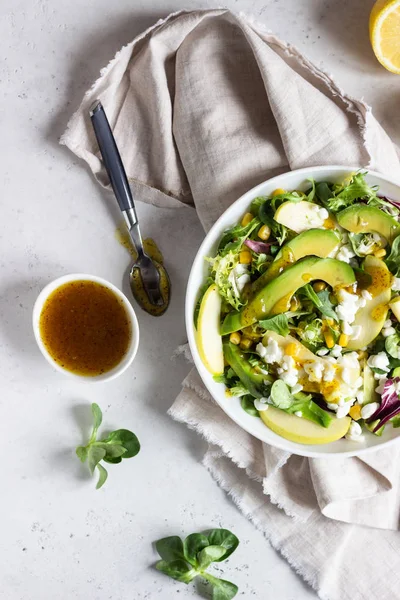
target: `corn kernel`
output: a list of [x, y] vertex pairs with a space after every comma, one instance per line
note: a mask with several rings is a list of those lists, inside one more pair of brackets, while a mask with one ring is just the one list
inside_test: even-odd
[[324, 221], [323, 226], [324, 228], [329, 229], [335, 229], [336, 225], [336, 224], [333, 218], [331, 217], [329, 217]]
[[296, 343], [292, 342], [287, 345], [285, 349], [285, 354], [292, 357], [296, 357], [298, 355], [299, 351], [299, 347]]
[[239, 262], [242, 264], [250, 264], [252, 261], [252, 256], [249, 250], [242, 250], [240, 253], [239, 258]]
[[272, 197], [279, 196], [277, 195], [285, 194], [286, 192], [285, 190], [281, 188], [278, 188], [274, 190], [272, 194]]
[[271, 232], [271, 230], [269, 226], [265, 224], [259, 229], [258, 233], [258, 237], [262, 240], [265, 241], [269, 239]]
[[384, 248], [380, 248], [382, 249], [377, 250], [374, 252], [374, 256], [378, 258], [384, 258], [382, 257], [386, 256], [386, 250]]
[[299, 310], [300, 306], [301, 306], [300, 302], [297, 297], [293, 296], [290, 302], [289, 309], [294, 312], [294, 311]]
[[358, 358], [359, 360], [363, 360], [367, 358], [367, 352], [363, 351], [359, 351], [357, 352]]
[[253, 219], [254, 217], [252, 213], [248, 212], [243, 216], [241, 223], [242, 226], [244, 227], [248, 225]]
[[324, 333], [324, 337], [326, 345], [329, 349], [333, 348], [333, 347], [335, 344], [335, 342], [332, 334], [329, 330]]
[[358, 404], [356, 404], [352, 406], [349, 411], [349, 416], [350, 414], [351, 418], [357, 421], [358, 420], [361, 418], [361, 406]]
[[339, 338], [339, 344], [340, 346], [345, 347], [348, 345], [349, 340], [349, 336], [346, 334], [342, 333]]
[[320, 292], [326, 289], [327, 285], [324, 281], [316, 281], [318, 282], [314, 282], [312, 286], [315, 292]]
[[230, 342], [238, 346], [241, 340], [241, 336], [238, 332], [234, 332], [230, 334]]
[[243, 337], [240, 343], [240, 347], [245, 350], [249, 350], [253, 343], [251, 339]]

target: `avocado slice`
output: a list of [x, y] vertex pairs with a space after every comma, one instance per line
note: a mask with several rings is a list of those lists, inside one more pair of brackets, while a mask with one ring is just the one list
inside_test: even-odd
[[400, 234], [400, 224], [391, 216], [378, 208], [362, 204], [355, 204], [338, 213], [336, 217], [340, 226], [353, 233], [363, 233], [376, 232], [381, 235], [391, 244], [396, 237]]
[[375, 339], [380, 332], [387, 317], [388, 309], [388, 304], [391, 298], [391, 289], [392, 275], [384, 262], [380, 259], [372, 255], [368, 255], [363, 264], [364, 269], [372, 278], [372, 282], [366, 289], [373, 297], [366, 301], [366, 305], [358, 310], [354, 321], [352, 327], [361, 327], [361, 332], [356, 339], [350, 338], [347, 348], [350, 350], [358, 350], [365, 347]]
[[363, 374], [363, 387], [364, 397], [363, 404], [366, 404], [378, 401], [378, 395], [375, 389], [377, 387], [377, 383], [375, 379], [374, 380], [374, 375], [370, 367], [365, 363]]
[[224, 342], [223, 347], [224, 357], [241, 382], [253, 397], [260, 398], [264, 395], [261, 391], [265, 386], [264, 381], [269, 378], [267, 376], [257, 372], [250, 364], [246, 358], [246, 356], [242, 351], [239, 346], [235, 345], [230, 342]]
[[279, 251], [270, 267], [255, 281], [252, 287], [252, 292], [255, 293], [262, 289], [270, 281], [276, 277], [286, 268], [306, 256], [316, 256], [322, 258], [326, 258], [337, 247], [340, 242], [338, 235], [333, 230], [323, 229], [310, 229], [298, 235], [290, 241]]
[[296, 263], [287, 269], [258, 292], [240, 312], [232, 312], [227, 315], [221, 328], [221, 334], [225, 335], [243, 328], [261, 319], [287, 311], [290, 303], [291, 298], [297, 289], [316, 279], [325, 281], [334, 288], [340, 286], [348, 286], [356, 282], [353, 270], [347, 263], [331, 258], [308, 257]]

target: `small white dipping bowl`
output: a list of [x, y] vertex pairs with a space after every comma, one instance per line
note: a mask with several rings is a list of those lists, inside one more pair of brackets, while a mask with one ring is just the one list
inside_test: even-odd
[[[36, 341], [43, 355], [50, 364], [57, 370], [71, 377], [90, 382], [102, 382], [111, 380], [122, 374], [130, 365], [134, 359], [138, 349], [139, 341], [139, 324], [134, 309], [126, 296], [115, 286], [106, 280], [96, 276], [77, 273], [79, 274], [69, 274], [56, 279], [47, 285], [40, 293], [35, 303], [33, 310], [33, 328]], [[86, 376], [76, 374], [60, 366], [52, 357], [46, 348], [41, 337], [39, 324], [41, 312], [46, 301], [53, 291], [63, 285], [73, 281], [90, 281], [100, 284], [109, 289], [121, 300], [123, 304], [130, 322], [132, 335], [128, 349], [118, 365], [109, 371], [97, 376]]]
[[[209, 268], [205, 258], [215, 256], [220, 238], [226, 229], [238, 223], [251, 204], [252, 200], [258, 196], [270, 195], [277, 187], [289, 190], [299, 189], [304, 190], [310, 187], [307, 177], [312, 177], [317, 181], [341, 182], [351, 173], [357, 171], [360, 167], [326, 166], [300, 169], [282, 174], [264, 182], [247, 192], [227, 209], [209, 231], [198, 251], [193, 263], [187, 286], [185, 310], [185, 318], [189, 344], [195, 365], [207, 389], [225, 413], [241, 427], [263, 442], [295, 454], [312, 457], [323, 458], [338, 456], [355, 456], [400, 442], [400, 428], [395, 429], [389, 423], [381, 437], [366, 432], [362, 442], [355, 442], [345, 439], [323, 445], [304, 445], [287, 440], [270, 430], [260, 419], [249, 415], [241, 407], [239, 398], [228, 398], [225, 393], [225, 386], [214, 381], [212, 376], [204, 366], [197, 349], [195, 328], [193, 316], [200, 290], [204, 284]], [[395, 181], [370, 170], [366, 178], [369, 185], [378, 185], [380, 194], [400, 202], [400, 186]]]

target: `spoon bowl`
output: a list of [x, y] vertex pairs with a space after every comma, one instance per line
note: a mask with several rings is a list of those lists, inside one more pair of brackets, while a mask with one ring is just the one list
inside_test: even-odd
[[168, 274], [164, 266], [152, 259], [145, 254], [133, 264], [129, 274], [130, 287], [133, 295], [138, 304], [147, 312], [153, 316], [160, 316], [165, 313], [169, 305], [170, 297], [170, 282]]
[[160, 316], [166, 311], [169, 305], [170, 293], [170, 281], [166, 269], [146, 253], [144, 249], [134, 202], [124, 167], [104, 109], [100, 101], [96, 100], [90, 108], [90, 116], [104, 164], [110, 179], [111, 185], [128, 228], [129, 234], [137, 253], [137, 258], [130, 271], [130, 287], [134, 297], [143, 310], [154, 316]]

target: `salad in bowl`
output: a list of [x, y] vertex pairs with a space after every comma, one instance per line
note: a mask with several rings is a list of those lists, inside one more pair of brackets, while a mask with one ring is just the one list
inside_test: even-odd
[[[341, 178], [298, 177], [294, 188], [259, 186], [258, 190], [267, 192], [252, 196], [250, 202], [239, 201], [242, 208], [238, 219], [220, 233], [209, 254], [200, 258], [207, 264], [202, 286], [192, 306], [193, 337], [197, 353], [214, 384], [223, 386], [226, 403], [236, 403], [235, 421], [242, 421], [236, 407], [278, 436], [295, 444], [313, 446], [344, 440], [366, 446], [366, 438], [380, 437], [386, 429], [400, 426], [400, 203], [383, 194], [377, 186], [367, 182], [367, 172], [357, 171]], [[249, 424], [244, 427], [266, 441], [273, 439], [261, 434], [260, 425], [255, 428]]]

